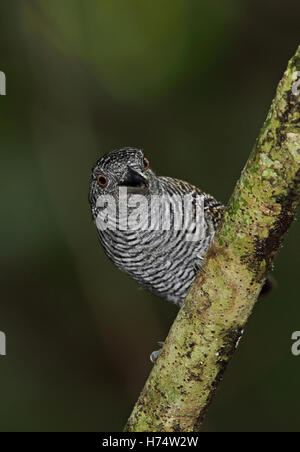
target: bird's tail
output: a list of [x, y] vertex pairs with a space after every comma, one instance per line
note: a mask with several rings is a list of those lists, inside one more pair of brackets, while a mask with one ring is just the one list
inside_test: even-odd
[[277, 284], [276, 280], [275, 279], [272, 275], [268, 275], [268, 276], [262, 288], [260, 293], [260, 297], [264, 297], [267, 296], [276, 288]]

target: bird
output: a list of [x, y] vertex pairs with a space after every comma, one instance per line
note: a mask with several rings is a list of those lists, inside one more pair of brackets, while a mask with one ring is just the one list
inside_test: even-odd
[[[202, 261], [211, 243], [223, 217], [225, 207], [213, 197], [187, 182], [170, 177], [157, 176], [150, 166], [149, 160], [140, 149], [127, 147], [109, 152], [100, 158], [93, 167], [90, 182], [89, 200], [93, 219], [97, 226], [100, 242], [106, 254], [118, 268], [136, 280], [141, 287], [166, 300], [181, 306], [198, 271], [202, 269]], [[120, 227], [130, 215], [134, 216], [134, 207], [130, 207], [134, 196], [146, 201], [138, 210], [140, 228]], [[127, 202], [129, 206], [122, 218], [121, 211], [124, 206], [121, 201], [120, 189], [126, 189], [128, 196]], [[108, 209], [100, 205], [104, 199], [111, 201], [112, 207]], [[159, 200], [158, 207], [150, 211], [150, 205], [154, 198]], [[198, 214], [200, 229], [193, 219]], [[184, 223], [182, 220], [184, 207], [186, 216]], [[190, 209], [183, 205], [190, 200]], [[169, 228], [164, 226], [169, 219]], [[149, 227], [151, 222], [153, 227]]]
[[[106, 254], [118, 268], [133, 278], [141, 287], [162, 298], [181, 307], [198, 271], [204, 271], [202, 263], [214, 237], [222, 222], [226, 207], [212, 196], [202, 191], [190, 183], [170, 177], [156, 175], [150, 166], [150, 162], [141, 149], [127, 147], [104, 154], [92, 168], [90, 180], [89, 199], [92, 216], [98, 230], [100, 242]], [[274, 279], [269, 275], [261, 292], [261, 296], [267, 295], [276, 284]], [[151, 353], [150, 359], [154, 364], [162, 348]], [[162, 346], [163, 342], [157, 343]]]

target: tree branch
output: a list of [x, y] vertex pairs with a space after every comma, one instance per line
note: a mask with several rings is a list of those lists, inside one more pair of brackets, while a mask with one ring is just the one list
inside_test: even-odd
[[231, 197], [222, 226], [207, 254], [204, 264], [205, 272], [198, 275], [170, 331], [164, 347], [144, 387], [125, 428], [125, 431], [176, 432], [198, 431], [201, 425], [208, 406], [220, 382], [226, 367], [233, 354], [269, 271], [286, 232], [294, 219], [300, 196], [300, 97], [296, 81], [300, 65], [300, 46], [291, 60], [278, 88], [267, 118], [253, 150]]

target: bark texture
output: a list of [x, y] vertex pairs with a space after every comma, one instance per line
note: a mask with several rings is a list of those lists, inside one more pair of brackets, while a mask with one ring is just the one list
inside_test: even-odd
[[223, 224], [208, 253], [204, 265], [205, 272], [198, 275], [170, 331], [163, 349], [140, 395], [124, 431], [173, 432], [198, 431], [210, 402], [220, 382], [227, 365], [235, 350], [268, 273], [272, 268], [273, 261], [285, 235], [295, 216], [300, 197], [300, 99], [297, 79], [300, 68], [300, 51], [299, 47], [280, 82], [270, 110], [253, 150], [230, 199]]

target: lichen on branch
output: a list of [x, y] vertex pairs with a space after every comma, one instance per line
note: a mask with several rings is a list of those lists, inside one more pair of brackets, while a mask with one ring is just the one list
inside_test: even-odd
[[271, 108], [247, 163], [235, 188], [228, 205], [222, 226], [207, 254], [204, 263], [205, 273], [199, 273], [171, 328], [164, 347], [142, 391], [125, 428], [126, 431], [173, 432], [199, 431], [207, 409], [229, 361], [233, 354], [249, 317], [284, 237], [295, 216], [300, 198], [300, 98], [298, 90], [294, 89], [300, 67], [300, 46], [279, 83]]

